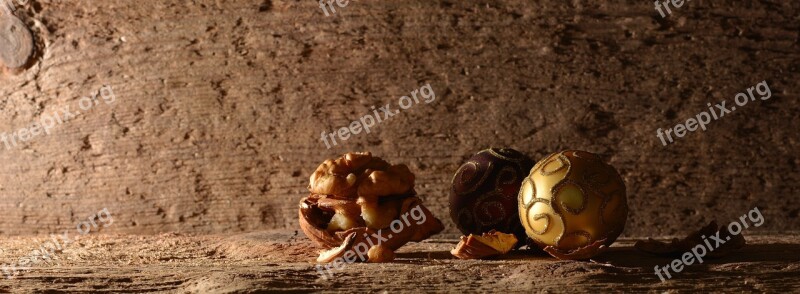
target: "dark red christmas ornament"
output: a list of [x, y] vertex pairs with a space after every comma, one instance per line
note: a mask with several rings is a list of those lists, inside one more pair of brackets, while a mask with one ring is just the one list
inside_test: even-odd
[[527, 237], [519, 219], [517, 196], [523, 180], [528, 174], [534, 163], [529, 157], [513, 149], [503, 149], [491, 148], [479, 152], [471, 158], [458, 169], [452, 180], [449, 204], [451, 218], [463, 234], [481, 234], [493, 230], [513, 234], [520, 240], [520, 246]]

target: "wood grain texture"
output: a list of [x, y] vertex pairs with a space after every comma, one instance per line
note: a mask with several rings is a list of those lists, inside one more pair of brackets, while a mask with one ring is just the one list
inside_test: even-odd
[[[376, 292], [403, 293], [436, 292], [443, 293], [506, 292], [669, 292], [673, 293], [720, 292], [735, 293], [748, 292], [785, 293], [795, 291], [800, 287], [800, 235], [747, 236], [750, 245], [729, 256], [686, 267], [664, 283], [654, 274], [653, 267], [667, 265], [673, 259], [653, 256], [633, 250], [631, 239], [620, 240], [608, 252], [596, 257], [593, 262], [559, 261], [547, 256], [523, 252], [515, 252], [498, 260], [460, 260], [448, 254], [458, 241], [453, 238], [440, 238], [409, 244], [398, 251], [398, 257], [393, 263], [375, 264], [347, 264], [324, 280], [315, 268], [316, 248], [311, 247], [300, 231], [277, 230], [247, 234], [190, 236], [171, 234], [141, 236], [127, 235], [87, 235], [57, 255], [58, 261], [51, 264], [42, 263], [12, 280], [0, 279], [0, 291], [65, 293], [92, 292], [244, 293], [275, 292]], [[16, 237], [0, 240], [0, 247], [7, 249], [0, 254], [3, 258], [20, 257], [32, 247], [37, 238]]]
[[[117, 220], [107, 233], [228, 233], [297, 227], [297, 201], [307, 194], [308, 177], [320, 162], [348, 151], [369, 150], [393, 163], [407, 163], [417, 175], [417, 191], [452, 234], [456, 229], [447, 216], [447, 194], [453, 173], [464, 160], [483, 148], [508, 146], [525, 152], [537, 160], [549, 153], [569, 148], [598, 152], [620, 171], [628, 187], [630, 215], [624, 237], [676, 234], [715, 218], [726, 223], [758, 205], [767, 222], [752, 232], [778, 232], [800, 226], [798, 193], [799, 57], [798, 1], [692, 1], [663, 20], [648, 1], [610, 1], [600, 4], [584, 4], [579, 1], [355, 1], [326, 18], [315, 1], [240, 1], [72, 0], [68, 1], [31, 1], [17, 10], [44, 49], [34, 66], [16, 75], [5, 74], [0, 83], [0, 132], [10, 133], [68, 105], [76, 109], [80, 98], [111, 84], [118, 100], [109, 106], [101, 104], [43, 135], [9, 149], [0, 145], [0, 235], [45, 234], [72, 227], [87, 216], [107, 206]], [[664, 148], [655, 135], [657, 128], [669, 128], [707, 109], [706, 104], [728, 99], [763, 80], [769, 81], [773, 98], [755, 102]], [[434, 102], [413, 107], [331, 149], [326, 149], [319, 134], [333, 131], [410, 92], [429, 82], [438, 96]], [[464, 269], [464, 274], [480, 275], [481, 269]], [[214, 283], [214, 277], [196, 283]], [[586, 270], [603, 272], [600, 266]]]

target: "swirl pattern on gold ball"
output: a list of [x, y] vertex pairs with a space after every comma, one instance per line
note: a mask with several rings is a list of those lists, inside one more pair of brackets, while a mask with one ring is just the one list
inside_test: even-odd
[[561, 250], [574, 250], [605, 239], [605, 245], [610, 245], [621, 233], [624, 227], [628, 211], [625, 186], [620, 176], [614, 168], [604, 162], [596, 155], [582, 151], [569, 150], [550, 155], [536, 164], [524, 180], [518, 196], [520, 220], [528, 236], [541, 247], [552, 246]]

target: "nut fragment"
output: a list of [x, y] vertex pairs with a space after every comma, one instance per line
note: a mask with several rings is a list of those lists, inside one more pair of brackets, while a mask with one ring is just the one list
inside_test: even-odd
[[364, 225], [364, 221], [360, 218], [361, 210], [359, 206], [351, 201], [348, 201], [322, 195], [317, 202], [321, 209], [334, 211], [334, 214], [327, 227], [327, 229], [332, 231], [341, 230]]
[[472, 234], [468, 236], [462, 236], [459, 244], [451, 252], [451, 254], [461, 259], [479, 259], [497, 255], [505, 254], [512, 250], [518, 241], [516, 237], [512, 234], [507, 234], [493, 230], [479, 236]]
[[369, 259], [368, 262], [373, 263], [380, 263], [393, 261], [395, 257], [395, 253], [391, 249], [386, 247], [382, 245], [374, 246], [368, 250], [368, 255]]
[[358, 195], [362, 197], [375, 197], [391, 195], [400, 195], [406, 193], [413, 188], [415, 177], [410, 171], [406, 165], [402, 164], [392, 166], [384, 171], [378, 170], [374, 171], [370, 170], [364, 173], [369, 175], [364, 180], [359, 186], [358, 191]]
[[393, 220], [398, 216], [399, 211], [402, 200], [389, 200], [380, 202], [363, 197], [359, 197], [356, 202], [359, 207], [360, 205], [360, 215], [367, 227], [376, 229], [388, 227]]
[[345, 239], [341, 244], [341, 245], [335, 248], [322, 252], [318, 258], [316, 262], [325, 263], [331, 262], [337, 258], [343, 256], [347, 251], [352, 249], [356, 239], [357, 235], [356, 233], [350, 233]]

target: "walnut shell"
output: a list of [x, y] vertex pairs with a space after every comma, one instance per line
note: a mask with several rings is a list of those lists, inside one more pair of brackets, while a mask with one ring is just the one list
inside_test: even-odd
[[[366, 227], [358, 227], [345, 230], [333, 231], [327, 229], [328, 223], [333, 214], [320, 208], [318, 202], [321, 196], [313, 194], [300, 202], [299, 216], [301, 228], [305, 234], [321, 248], [330, 249], [340, 246], [347, 237], [354, 233], [362, 240], [358, 240], [351, 245], [355, 246], [369, 239], [374, 244], [378, 244], [378, 238], [389, 239], [380, 243], [385, 247], [395, 250], [410, 241], [418, 242], [442, 231], [444, 227], [440, 220], [434, 217], [430, 211], [422, 205], [422, 201], [417, 197], [413, 196], [405, 197], [402, 201], [398, 215], [408, 214], [413, 209], [419, 208], [425, 216], [425, 222], [419, 224], [409, 218], [410, 225], [403, 224], [403, 229], [396, 233], [389, 227], [374, 229]], [[365, 233], [369, 238], [362, 238]]]
[[384, 262], [391, 261], [394, 257], [393, 251], [410, 241], [421, 241], [445, 229], [440, 220], [436, 219], [428, 209], [423, 206], [414, 189], [415, 177], [405, 164], [392, 165], [381, 159], [373, 156], [368, 152], [346, 154], [336, 160], [327, 160], [320, 165], [311, 176], [309, 188], [311, 194], [300, 201], [299, 216], [301, 229], [314, 243], [327, 250], [320, 255], [317, 262], [330, 262], [338, 258], [345, 258], [348, 262], [357, 261]]

